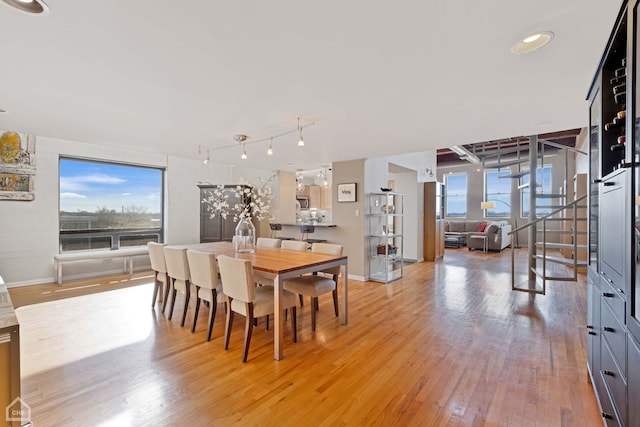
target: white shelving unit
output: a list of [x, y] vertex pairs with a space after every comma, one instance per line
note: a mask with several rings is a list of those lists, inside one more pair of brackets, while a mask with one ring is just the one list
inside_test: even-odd
[[382, 192], [380, 193], [370, 193], [369, 198], [369, 280], [387, 283], [403, 277], [403, 194], [392, 192]]

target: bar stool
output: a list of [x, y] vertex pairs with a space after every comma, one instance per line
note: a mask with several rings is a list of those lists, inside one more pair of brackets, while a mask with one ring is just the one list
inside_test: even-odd
[[[301, 240], [306, 242], [310, 244], [317, 243], [325, 243], [327, 239], [313, 239], [308, 237], [310, 233], [311, 234], [315, 232], [315, 226], [313, 225], [301, 225], [301, 230], [302, 236]], [[305, 239], [305, 235], [306, 233], [306, 237]]]
[[308, 235], [314, 233], [315, 231], [315, 226], [311, 225], [301, 225], [301, 234], [302, 232], [301, 240], [309, 242], [308, 237]]
[[277, 234], [277, 230], [278, 231], [282, 230], [282, 224], [278, 223], [271, 223], [269, 224], [271, 231], [271, 238], [276, 238]]

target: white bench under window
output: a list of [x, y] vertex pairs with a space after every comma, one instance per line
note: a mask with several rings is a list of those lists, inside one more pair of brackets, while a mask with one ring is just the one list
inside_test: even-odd
[[87, 251], [79, 252], [72, 252], [60, 254], [54, 256], [54, 271], [57, 284], [62, 284], [62, 266], [68, 263], [104, 259], [114, 259], [123, 258], [123, 271], [133, 275], [133, 258], [139, 256], [148, 255], [148, 250], [146, 246], [145, 247], [125, 248], [114, 250]]

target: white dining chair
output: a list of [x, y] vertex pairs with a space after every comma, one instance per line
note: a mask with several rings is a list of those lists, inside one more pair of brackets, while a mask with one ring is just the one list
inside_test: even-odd
[[202, 300], [209, 302], [209, 314], [207, 335], [206, 340], [210, 341], [218, 303], [225, 303], [226, 299], [223, 293], [215, 254], [211, 253], [194, 250], [188, 250], [187, 255], [189, 266], [191, 282], [196, 288], [196, 304], [191, 332], [195, 332], [196, 325], [200, 307]]
[[168, 274], [170, 278], [171, 288], [171, 302], [168, 319], [171, 320], [173, 313], [177, 291], [184, 293], [184, 308], [181, 322], [181, 326], [184, 326], [191, 292], [190, 273], [187, 255], [187, 249], [177, 248], [169, 246], [165, 246], [164, 251]]
[[[338, 298], [337, 287], [338, 277], [340, 273], [340, 266], [320, 271], [323, 274], [305, 275], [285, 280], [283, 284], [285, 290], [288, 290], [297, 294], [311, 297], [311, 321], [312, 331], [316, 331], [316, 312], [318, 309], [318, 296], [332, 291], [333, 297], [334, 309], [336, 317], [338, 316]], [[343, 251], [343, 246], [334, 244], [322, 243], [313, 243], [311, 250], [312, 252], [321, 253], [332, 255], [342, 255]]]
[[283, 240], [281, 243], [281, 249], [287, 250], [302, 251], [307, 251], [308, 247], [308, 243], [304, 241], [294, 240]]
[[[273, 281], [276, 275], [271, 273], [260, 271], [254, 271], [254, 279], [256, 284], [260, 286], [273, 286]], [[256, 247], [269, 248], [280, 248], [281, 243], [281, 239], [260, 237], [256, 241]]]
[[281, 239], [276, 238], [258, 237], [256, 241], [256, 247], [275, 248], [280, 248], [281, 246]]
[[[253, 268], [250, 260], [235, 258], [223, 255], [219, 255], [217, 259], [222, 282], [223, 291], [227, 299], [227, 313], [225, 327], [225, 336], [224, 349], [228, 350], [234, 313], [245, 315], [245, 324], [244, 345], [242, 355], [242, 362], [246, 362], [248, 354], [254, 322], [254, 318], [274, 314], [274, 302], [273, 289], [269, 287], [258, 287], [254, 286]], [[293, 343], [297, 342], [296, 299], [295, 294], [283, 290], [283, 308], [292, 308], [292, 325]]]
[[169, 278], [167, 271], [163, 248], [165, 245], [160, 243], [152, 242], [147, 242], [151, 267], [154, 272], [154, 286], [152, 302], [152, 307], [155, 307], [156, 301], [159, 294], [160, 296], [157, 302], [162, 303], [162, 311], [164, 312], [169, 291]]

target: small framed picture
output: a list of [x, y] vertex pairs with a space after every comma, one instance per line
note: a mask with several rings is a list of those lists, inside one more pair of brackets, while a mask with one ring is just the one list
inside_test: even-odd
[[337, 184], [337, 202], [357, 202], [356, 193], [357, 195], [356, 188], [356, 183], [348, 183], [344, 184]]

